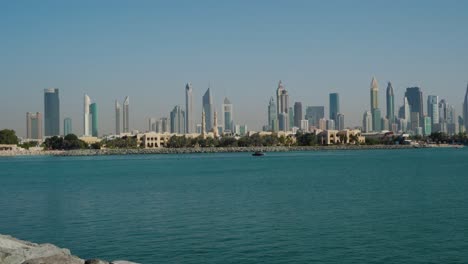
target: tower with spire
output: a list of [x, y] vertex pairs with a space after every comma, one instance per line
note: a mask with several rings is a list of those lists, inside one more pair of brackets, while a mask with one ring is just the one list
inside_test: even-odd
[[465, 127], [466, 131], [468, 131], [468, 84], [467, 87], [464, 99], [463, 108], [463, 120]]
[[371, 82], [370, 89], [370, 102], [372, 118], [372, 131], [380, 131], [381, 129], [381, 124], [380, 126], [381, 118], [381, 113], [378, 105], [378, 92], [379, 90], [377, 81], [375, 77], [373, 77]]
[[386, 116], [388, 120], [390, 125], [394, 123], [395, 116], [394, 115], [394, 91], [391, 82], [388, 82], [386, 93], [386, 105], [387, 111]]

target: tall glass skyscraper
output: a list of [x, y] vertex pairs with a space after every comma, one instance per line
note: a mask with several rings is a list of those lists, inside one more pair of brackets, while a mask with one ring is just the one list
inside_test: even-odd
[[464, 99], [463, 108], [463, 120], [465, 127], [466, 131], [468, 131], [468, 84], [467, 87]]
[[339, 94], [337, 93], [330, 93], [329, 96], [329, 118], [330, 120], [334, 120], [336, 125], [337, 118], [337, 114], [340, 113], [340, 107], [339, 98]]
[[378, 107], [379, 103], [378, 96], [378, 85], [377, 81], [375, 77], [373, 77], [371, 81], [370, 92], [370, 97], [372, 120], [372, 126], [371, 131], [380, 131], [381, 114], [379, 109]]
[[211, 92], [209, 87], [203, 96], [202, 101], [203, 110], [205, 111], [206, 131], [211, 131], [213, 126], [214, 109], [212, 96], [211, 93]]
[[325, 117], [325, 110], [324, 106], [308, 106], [306, 109], [305, 119], [309, 121], [309, 126], [319, 127], [319, 121]]
[[98, 132], [99, 128], [98, 130], [98, 108], [96, 103], [92, 103], [90, 106], [91, 124], [91, 135], [94, 137], [98, 137], [99, 133]]
[[233, 132], [233, 106], [227, 97], [226, 99], [225, 97], [224, 102], [222, 108], [223, 110], [223, 114], [222, 112], [223, 119], [224, 131]]
[[186, 116], [185, 121], [186, 121], [185, 128], [185, 133], [189, 134], [194, 132], [193, 112], [192, 91], [192, 85], [191, 83], [187, 83], [185, 87], [185, 97], [186, 107], [185, 112]]
[[175, 106], [173, 110], [170, 114], [170, 123], [171, 133], [181, 134], [185, 133], [185, 113], [181, 108], [180, 106]]
[[409, 105], [410, 105], [412, 114], [417, 112], [419, 117], [419, 124], [423, 123], [422, 120], [424, 116], [423, 103], [423, 95], [421, 89], [418, 87], [410, 87], [406, 89], [405, 96], [407, 97]]
[[[439, 100], [438, 96], [433, 95], [429, 95], [428, 97], [427, 104], [427, 111], [428, 115], [431, 119], [431, 127], [439, 123]], [[425, 122], [427, 121], [426, 119]]]
[[27, 117], [26, 127], [27, 133], [26, 138], [29, 139], [43, 139], [42, 132], [42, 116], [40, 112], [34, 113], [29, 112], [28, 111], [26, 119]]
[[115, 102], [115, 133], [116, 135], [120, 135], [121, 131], [121, 106], [117, 99]]
[[274, 132], [278, 131], [278, 122], [277, 107], [275, 103], [275, 101], [273, 97], [271, 97], [269, 102], [268, 109], [268, 126], [269, 130]]
[[59, 89], [55, 88], [50, 89], [44, 89], [44, 122], [45, 136], [55, 136], [60, 135], [60, 106], [59, 93]]
[[295, 102], [294, 107], [294, 126], [300, 128], [301, 126], [301, 120], [303, 120], [304, 116], [303, 118], [302, 103], [300, 102]]
[[86, 136], [91, 136], [92, 133], [90, 125], [91, 119], [90, 109], [91, 101], [90, 97], [86, 94], [84, 96], [84, 113], [83, 120], [83, 135]]
[[128, 133], [130, 132], [130, 128], [129, 121], [130, 123], [129, 112], [129, 98], [130, 97], [126, 96], [123, 105], [123, 133]]
[[391, 82], [388, 82], [386, 93], [386, 104], [387, 110], [386, 117], [388, 120], [390, 125], [394, 123], [395, 119], [394, 98], [394, 91]]
[[64, 119], [64, 136], [69, 135], [67, 134], [72, 134], [72, 119], [68, 117]]

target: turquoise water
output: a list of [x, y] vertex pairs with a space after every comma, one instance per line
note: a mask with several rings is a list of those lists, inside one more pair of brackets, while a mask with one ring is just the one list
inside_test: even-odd
[[468, 149], [342, 151], [285, 153], [269, 153], [263, 157], [251, 157], [248, 153], [225, 154], [159, 155], [88, 157], [21, 157], [0, 159], [0, 232], [36, 242], [48, 242], [71, 249], [73, 253], [83, 258], [126, 259], [143, 263], [397, 263], [468, 263]]

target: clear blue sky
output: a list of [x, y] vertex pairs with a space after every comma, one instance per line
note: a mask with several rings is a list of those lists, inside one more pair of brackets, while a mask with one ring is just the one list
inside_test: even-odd
[[30, 111], [43, 111], [43, 88], [54, 87], [60, 88], [62, 118], [69, 116], [73, 118], [74, 133], [82, 133], [83, 94], [87, 93], [99, 104], [102, 133], [113, 132], [113, 106], [115, 98], [121, 100], [127, 95], [131, 97], [132, 127], [143, 131], [147, 126], [146, 118], [167, 116], [175, 104], [184, 104], [184, 83], [189, 81], [193, 83], [198, 122], [202, 94], [211, 82], [218, 110], [226, 94], [235, 106], [235, 122], [248, 124], [249, 128], [258, 129], [266, 122], [266, 106], [281, 78], [290, 94], [291, 102], [300, 101], [305, 105], [325, 105], [328, 109], [328, 92], [339, 92], [341, 97], [341, 108], [345, 115], [347, 126], [360, 125], [363, 112], [369, 108], [369, 87], [371, 78], [375, 75], [380, 85], [380, 104], [383, 111], [386, 82], [391, 80], [395, 88], [397, 108], [401, 103], [404, 89], [409, 86], [420, 85], [425, 95], [436, 94], [457, 106], [458, 115], [468, 79], [468, 1], [246, 1], [0, 1], [0, 128], [14, 128], [21, 137], [25, 132], [25, 112]]

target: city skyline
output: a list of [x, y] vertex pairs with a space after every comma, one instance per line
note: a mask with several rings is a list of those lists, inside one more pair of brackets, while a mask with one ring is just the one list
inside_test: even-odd
[[[193, 84], [193, 113], [194, 125], [201, 122], [200, 98], [210, 82], [215, 97], [214, 104], [219, 116], [223, 97], [228, 97], [235, 105], [236, 121], [258, 131], [265, 125], [265, 107], [279, 79], [285, 83], [290, 97], [289, 104], [300, 101], [304, 107], [325, 105], [328, 117], [328, 93], [335, 92], [340, 94], [340, 109], [345, 115], [345, 126], [361, 126], [363, 112], [370, 108], [365, 90], [372, 75], [377, 77], [381, 89], [378, 96], [381, 117], [386, 117], [384, 88], [389, 80], [393, 84], [396, 115], [407, 87], [420, 87], [424, 94], [424, 105], [428, 95], [435, 95], [454, 106], [457, 115], [462, 115], [463, 98], [467, 81], [468, 55], [465, 49], [468, 43], [465, 25], [468, 19], [464, 13], [468, 3], [451, 1], [447, 2], [421, 1], [382, 3], [369, 1], [328, 3], [301, 1], [290, 3], [275, 2], [268, 5], [252, 2], [245, 11], [246, 2], [240, 1], [223, 5], [215, 3], [184, 3], [187, 12], [180, 14], [175, 3], [139, 3], [134, 6], [119, 2], [110, 7], [102, 3], [62, 3], [43, 1], [24, 5], [14, 2], [5, 3], [0, 12], [2, 36], [10, 41], [0, 43], [0, 85], [4, 94], [0, 102], [0, 118], [0, 128], [13, 128], [22, 136], [26, 135], [24, 116], [26, 112], [41, 112], [45, 120], [42, 100], [37, 100], [43, 88], [56, 87], [60, 89], [61, 114], [58, 126], [62, 131], [63, 117], [71, 117], [74, 132], [78, 134], [82, 131], [82, 101], [77, 99], [89, 92], [99, 104], [100, 134], [110, 134], [115, 132], [113, 99], [131, 95], [131, 128], [144, 130], [150, 117], [167, 117], [174, 104], [184, 106], [183, 91], [179, 88], [189, 81]], [[50, 18], [44, 10], [55, 10], [56, 16]]]

